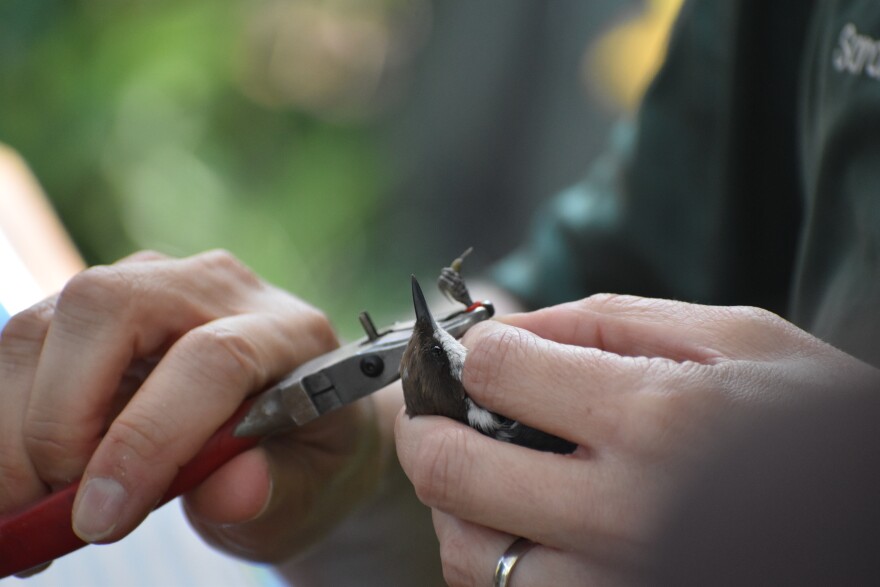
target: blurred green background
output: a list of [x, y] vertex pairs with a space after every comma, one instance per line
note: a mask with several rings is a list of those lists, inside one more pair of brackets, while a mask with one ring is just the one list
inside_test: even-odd
[[469, 245], [477, 248], [465, 268], [477, 272], [520, 241], [540, 200], [576, 180], [603, 141], [610, 115], [585, 88], [582, 63], [590, 43], [631, 1], [388, 0], [0, 0], [0, 140], [19, 151], [35, 172], [88, 263], [108, 263], [143, 247], [181, 256], [216, 247], [228, 248], [264, 277], [326, 310], [345, 338], [358, 334], [356, 312], [367, 308], [381, 321], [409, 315], [409, 273], [428, 279]]

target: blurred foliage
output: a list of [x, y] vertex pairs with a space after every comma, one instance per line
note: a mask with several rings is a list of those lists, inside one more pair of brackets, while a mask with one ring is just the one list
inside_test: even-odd
[[[577, 179], [602, 141], [604, 116], [595, 115], [581, 87], [583, 53], [616, 10], [636, 0], [538, 2], [519, 0], [0, 0], [0, 140], [17, 149], [33, 168], [88, 263], [109, 263], [141, 247], [181, 256], [216, 247], [228, 248], [264, 277], [326, 310], [346, 338], [358, 333], [356, 312], [369, 308], [378, 322], [396, 318], [409, 307], [408, 274], [431, 275], [468, 245], [476, 245], [471, 271], [517, 244], [537, 201]], [[386, 112], [402, 122], [396, 145], [382, 141]], [[431, 33], [431, 44], [416, 72], [412, 63]], [[651, 0], [649, 15], [669, 12], [655, 10], [679, 0]], [[617, 44], [632, 45], [631, 36], [617, 36], [610, 54], [623, 54]], [[613, 70], [635, 76], [630, 58]], [[641, 42], [639, 51], [657, 52]]]
[[216, 246], [231, 250], [264, 277], [320, 306], [339, 323], [344, 336], [357, 330], [354, 304], [369, 304], [382, 317], [408, 298], [403, 286], [399, 298], [382, 295], [382, 261], [368, 257], [371, 221], [388, 183], [370, 121], [387, 94], [396, 67], [404, 67], [423, 21], [423, 6], [412, 0], [151, 0], [2, 0], [0, 12], [0, 140], [17, 149], [32, 166], [88, 263], [107, 263], [143, 247], [183, 256]]

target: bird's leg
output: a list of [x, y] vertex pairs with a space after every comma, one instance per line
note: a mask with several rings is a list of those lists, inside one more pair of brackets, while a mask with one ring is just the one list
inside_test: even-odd
[[466, 251], [453, 261], [449, 267], [444, 267], [441, 271], [437, 284], [439, 289], [449, 298], [469, 307], [473, 304], [473, 300], [470, 295], [466, 285], [460, 273], [464, 258], [473, 251], [473, 247], [469, 247]]

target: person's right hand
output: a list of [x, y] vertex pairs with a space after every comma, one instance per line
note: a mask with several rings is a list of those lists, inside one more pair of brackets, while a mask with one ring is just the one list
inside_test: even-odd
[[705, 465], [717, 440], [762, 413], [787, 410], [841, 390], [873, 392], [880, 388], [880, 371], [833, 347], [775, 315], [755, 308], [702, 306], [683, 302], [604, 294], [523, 314], [503, 316], [474, 326], [462, 339], [468, 351], [461, 378], [471, 400], [488, 409], [578, 444], [573, 455], [552, 454], [494, 440], [452, 419], [435, 416], [407, 417], [402, 410], [397, 420], [397, 455], [420, 500], [432, 509], [446, 580], [451, 585], [490, 585], [499, 556], [520, 536], [539, 544], [516, 568], [514, 585], [611, 585], [643, 583], [670, 500], [678, 499], [681, 483]]
[[[155, 253], [140, 253], [111, 266], [90, 268], [73, 278], [62, 292], [11, 318], [0, 336], [0, 379], [2, 386], [0, 421], [0, 513], [22, 506], [82, 477], [73, 515], [74, 530], [86, 542], [113, 542], [135, 529], [163, 494], [179, 470], [250, 393], [255, 393], [303, 362], [338, 345], [327, 318], [306, 303], [266, 283], [226, 252], [212, 252], [185, 259], [171, 259]], [[370, 400], [337, 411], [308, 426], [268, 441], [228, 462], [186, 497], [186, 507], [193, 524], [209, 542], [251, 560], [281, 560], [319, 537], [377, 483], [381, 459], [375, 411]]]

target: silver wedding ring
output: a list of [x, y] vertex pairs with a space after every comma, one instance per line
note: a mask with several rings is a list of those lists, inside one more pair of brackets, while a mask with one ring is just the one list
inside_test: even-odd
[[495, 572], [493, 586], [496, 587], [508, 587], [509, 581], [518, 560], [537, 544], [528, 539], [520, 537], [515, 540], [502, 555], [498, 561]]

